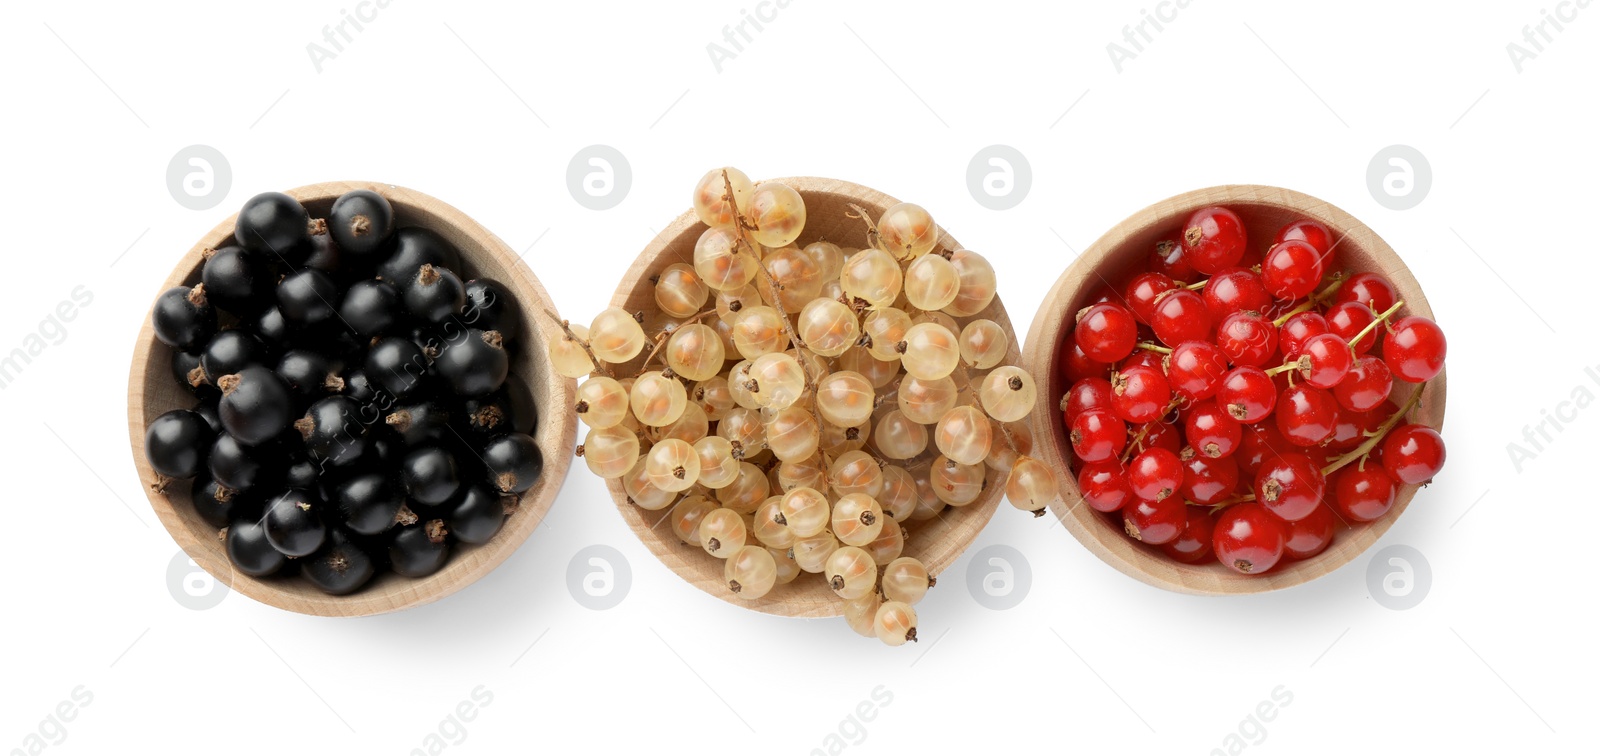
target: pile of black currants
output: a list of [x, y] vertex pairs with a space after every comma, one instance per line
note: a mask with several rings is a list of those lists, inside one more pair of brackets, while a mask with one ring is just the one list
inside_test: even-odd
[[151, 319], [158, 339], [172, 348], [172, 375], [199, 403], [162, 414], [147, 427], [145, 450], [161, 492], [174, 480], [192, 479], [190, 499], [201, 519], [219, 530], [234, 570], [256, 577], [298, 573], [320, 589], [335, 596], [355, 592], [386, 568], [411, 579], [430, 575], [447, 564], [454, 544], [481, 544], [493, 538], [542, 471], [542, 456], [533, 436], [536, 408], [526, 386], [508, 371], [519, 343], [522, 319], [507, 289], [490, 280], [459, 278], [460, 254], [444, 237], [423, 227], [397, 228], [392, 204], [376, 191], [354, 190], [339, 196], [325, 219], [314, 219], [296, 199], [275, 191], [250, 198], [237, 218], [233, 244], [207, 251], [199, 283], [167, 290], [156, 301]]

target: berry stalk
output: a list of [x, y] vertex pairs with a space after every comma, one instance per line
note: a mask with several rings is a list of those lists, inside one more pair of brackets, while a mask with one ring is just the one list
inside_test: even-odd
[[1426, 384], [1420, 384], [1407, 403], [1375, 429], [1361, 445], [1330, 463], [1322, 469], [1322, 474], [1326, 476], [1369, 454], [1408, 413], [1419, 405]]

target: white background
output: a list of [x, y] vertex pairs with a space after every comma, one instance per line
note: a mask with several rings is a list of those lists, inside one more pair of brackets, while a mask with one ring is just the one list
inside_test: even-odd
[[[1518, 73], [1505, 49], [1554, 2], [1286, 4], [1195, 0], [1118, 72], [1106, 49], [1154, 3], [873, 4], [795, 0], [718, 73], [705, 49], [753, 3], [450, 4], [395, 0], [318, 73], [305, 50], [351, 3], [285, 1], [268, 4], [8, 4], [1, 30], [6, 267], [0, 353], [16, 348], [80, 284], [94, 300], [3, 392], [5, 647], [0, 675], [0, 750], [18, 749], [80, 684], [94, 696], [46, 752], [411, 753], [480, 685], [494, 697], [445, 752], [812, 752], [844, 728], [846, 753], [1058, 751], [1208, 754], [1244, 727], [1248, 754], [1430, 751], [1575, 751], [1593, 715], [1594, 462], [1600, 410], [1585, 409], [1519, 472], [1505, 448], [1576, 392], [1600, 394], [1595, 336], [1595, 72], [1600, 69], [1600, 7], [1586, 8]], [[1275, 594], [1229, 599], [1182, 597], [1125, 578], [1082, 549], [1060, 526], [1003, 507], [973, 548], [1004, 544], [1024, 554], [1032, 588], [1016, 608], [995, 612], [971, 598], [963, 558], [920, 607], [923, 643], [894, 650], [855, 636], [839, 621], [797, 621], [742, 611], [684, 585], [633, 539], [599, 482], [578, 464], [541, 529], [499, 571], [447, 600], [391, 616], [339, 621], [287, 614], [233, 594], [204, 612], [179, 604], [166, 575], [177, 548], [148, 509], [126, 447], [124, 382], [135, 334], [174, 259], [253, 193], [333, 179], [378, 179], [419, 189], [464, 209], [524, 254], [566, 315], [587, 322], [652, 233], [687, 207], [693, 180], [722, 163], [761, 177], [811, 174], [849, 179], [918, 203], [999, 269], [1002, 295], [1021, 334], [1056, 275], [1098, 235], [1142, 206], [1184, 190], [1237, 181], [1287, 186], [1327, 199], [1369, 223], [1413, 266], [1450, 338], [1449, 466], [1378, 545], [1412, 545], [1431, 565], [1432, 585], [1416, 609], [1390, 611], [1368, 596], [1369, 554], [1315, 583]], [[996, 142], [1020, 149], [1032, 166], [1032, 192], [1012, 211], [985, 210], [967, 191], [967, 161]], [[632, 190], [614, 210], [585, 210], [567, 192], [567, 161], [596, 142], [618, 148], [631, 164]], [[586, 610], [566, 590], [570, 557], [593, 543], [615, 546], [631, 565], [632, 591], [611, 611]], [[167, 191], [168, 160], [192, 143], [218, 148], [232, 167], [232, 191], [212, 210], [186, 210]], [[1432, 190], [1413, 210], [1386, 210], [1367, 189], [1367, 163], [1392, 143], [1417, 147], [1432, 165]], [[1242, 723], [1281, 685], [1293, 698], [1270, 722]], [[859, 727], [848, 718], [880, 685], [893, 699]]]

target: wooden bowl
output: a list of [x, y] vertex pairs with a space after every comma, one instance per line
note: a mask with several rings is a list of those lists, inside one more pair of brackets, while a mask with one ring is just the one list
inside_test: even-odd
[[[756, 600], [741, 599], [728, 590], [723, 575], [723, 561], [679, 540], [665, 520], [671, 508], [650, 512], [630, 503], [620, 480], [607, 480], [607, 485], [625, 521], [652, 553], [689, 583], [712, 595], [736, 605], [775, 615], [812, 618], [842, 616], [842, 603], [817, 575], [802, 574], [792, 583], [775, 587], [767, 596]], [[845, 247], [865, 247], [867, 227], [861, 219], [848, 217], [850, 203], [863, 207], [874, 221], [899, 201], [873, 189], [835, 179], [802, 177], [776, 179], [801, 193], [808, 216], [799, 246], [824, 239]], [[907, 536], [904, 554], [920, 558], [933, 576], [941, 573], [968, 547], [993, 514], [1003, 495], [1004, 481], [991, 471], [979, 499], [963, 507], [947, 507], [942, 515], [926, 522], [905, 524]], [[657, 311], [651, 278], [672, 263], [693, 263], [695, 243], [706, 228], [690, 210], [673, 221], [649, 243], [624, 275], [610, 304], [649, 316]], [[1004, 364], [1017, 364], [1020, 359], [1019, 342], [998, 295], [985, 310], [970, 318], [956, 318], [958, 324], [987, 317], [1001, 325], [1010, 337], [1011, 349]], [[939, 246], [950, 250], [962, 249], [941, 224]]]
[[[1230, 185], [1192, 191], [1161, 201], [1134, 214], [1103, 235], [1061, 275], [1032, 323], [1025, 350], [1025, 366], [1045, 384], [1030, 420], [1035, 436], [1035, 455], [1050, 464], [1058, 476], [1062, 498], [1051, 509], [1071, 534], [1109, 565], [1148, 584], [1179, 592], [1204, 595], [1260, 593], [1305, 583], [1341, 567], [1376, 542], [1405, 510], [1418, 486], [1402, 486], [1392, 510], [1380, 520], [1339, 530], [1332, 545], [1315, 558], [1285, 562], [1263, 576], [1241, 576], [1212, 559], [1190, 566], [1169, 559], [1157, 548], [1135, 542], [1105, 516], [1085, 505], [1067, 462], [1071, 451], [1058, 402], [1069, 387], [1057, 368], [1060, 346], [1097, 285], [1119, 284], [1145, 265], [1146, 257], [1159, 240], [1175, 239], [1188, 214], [1214, 204], [1228, 207], [1243, 217], [1252, 248], [1267, 245], [1285, 223], [1306, 217], [1324, 223], [1340, 240], [1327, 269], [1379, 273], [1392, 283], [1406, 305], [1402, 313], [1433, 317], [1420, 285], [1397, 254], [1375, 232], [1344, 211], [1322, 200], [1286, 189], [1248, 185]], [[1411, 416], [1418, 421], [1439, 429], [1444, 418], [1446, 385], [1444, 373], [1427, 383], [1421, 406]], [[1401, 405], [1416, 388], [1397, 380], [1394, 398]]]
[[[330, 597], [303, 579], [260, 579], [234, 572], [215, 528], [202, 521], [189, 502], [189, 481], [173, 481], [162, 494], [153, 487], [157, 477], [145, 458], [144, 443], [147, 424], [167, 410], [194, 406], [195, 398], [175, 384], [169, 368], [171, 348], [158, 341], [147, 318], [138, 338], [130, 371], [128, 398], [129, 439], [133, 458], [153, 509], [170, 534], [197, 564], [230, 588], [269, 605], [301, 613], [326, 616], [366, 616], [422, 605], [453, 593], [492, 571], [529, 537], [551, 505], [569, 468], [577, 424], [571, 409], [576, 383], [549, 370], [543, 343], [560, 333], [540, 310], [555, 310], [548, 294], [523, 261], [504, 242], [455, 208], [421, 193], [393, 185], [364, 182], [326, 182], [288, 191], [316, 217], [325, 217], [336, 197], [353, 189], [368, 189], [382, 194], [393, 204], [399, 226], [422, 226], [439, 233], [459, 250], [462, 260], [461, 278], [488, 277], [506, 286], [518, 302], [525, 334], [533, 334], [511, 366], [511, 373], [526, 384], [536, 403], [539, 421], [534, 434], [545, 460], [540, 482], [526, 492], [501, 532], [485, 545], [456, 545], [448, 565], [428, 578], [408, 579], [386, 571], [357, 593]], [[199, 281], [203, 250], [231, 243], [237, 214], [206, 233], [178, 263], [160, 290]]]

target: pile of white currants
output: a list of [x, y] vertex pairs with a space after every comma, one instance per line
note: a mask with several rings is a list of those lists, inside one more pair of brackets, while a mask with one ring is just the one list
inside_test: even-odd
[[1049, 467], [1028, 456], [1033, 440], [1024, 420], [1036, 401], [1032, 376], [1004, 362], [1011, 345], [1006, 328], [980, 316], [996, 295], [994, 268], [974, 251], [939, 249], [939, 229], [924, 208], [902, 202], [875, 220], [852, 205], [868, 229], [862, 250], [821, 240], [797, 247], [808, 216], [800, 193], [780, 182], [753, 183], [735, 168], [707, 172], [694, 189], [693, 211], [707, 227], [696, 243], [692, 264], [671, 264], [652, 277], [657, 313], [603, 310], [587, 328], [562, 323], [567, 336], [550, 344], [551, 363], [561, 375], [581, 379], [575, 411], [589, 429], [577, 452], [597, 476], [620, 480], [631, 502], [645, 510], [666, 510], [676, 536], [723, 561], [727, 589], [740, 599], [760, 600], [806, 573], [823, 575], [853, 630], [896, 646], [916, 639], [916, 604], [936, 581], [920, 559], [902, 555], [911, 530], [940, 516], [945, 508], [972, 505], [1004, 473], [1007, 494], [1017, 507], [1039, 513], [1058, 493]]

